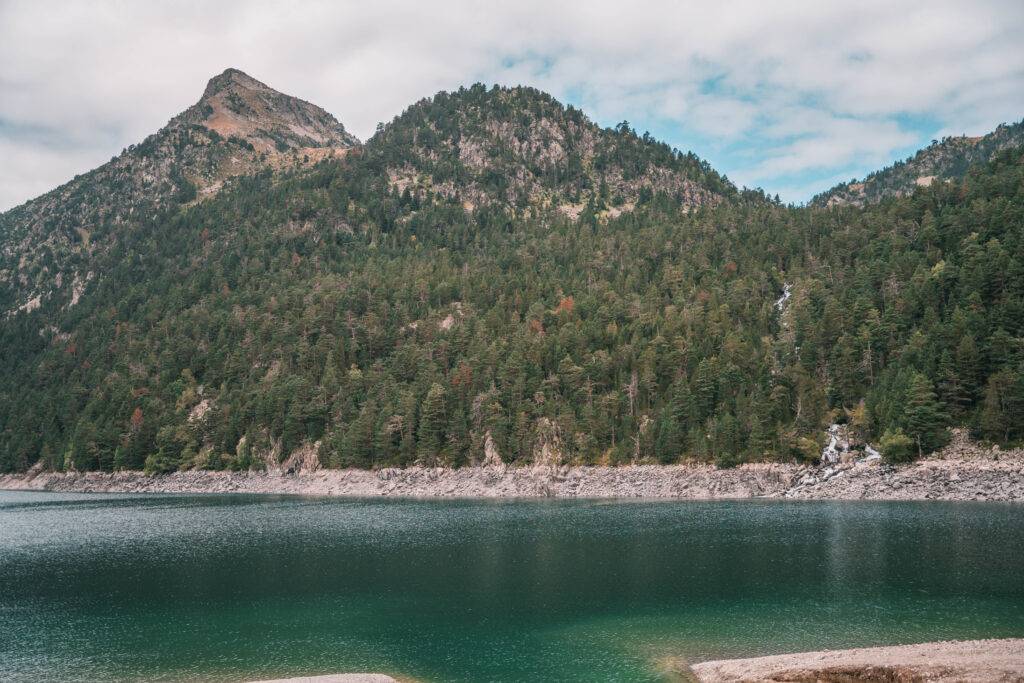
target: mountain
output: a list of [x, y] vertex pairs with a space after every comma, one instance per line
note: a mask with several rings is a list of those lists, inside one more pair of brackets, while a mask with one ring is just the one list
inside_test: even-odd
[[888, 197], [910, 195], [917, 187], [927, 187], [933, 183], [962, 179], [971, 167], [988, 162], [1001, 151], [1021, 146], [1024, 142], [1024, 120], [1018, 123], [1001, 125], [993, 132], [981, 137], [948, 137], [933, 143], [902, 162], [872, 173], [861, 181], [852, 181], [838, 185], [812, 199], [811, 204], [818, 206], [861, 206], [879, 201]]
[[104, 250], [125, 231], [134, 229], [162, 213], [217, 192], [232, 178], [270, 168], [282, 168], [345, 153], [360, 142], [328, 113], [307, 102], [282, 94], [233, 68], [211, 79], [200, 101], [139, 144], [130, 147], [107, 163], [34, 200], [0, 215], [0, 311], [32, 310], [51, 297], [73, 306], [96, 271], [89, 266], [95, 254]]
[[549, 95], [529, 87], [491, 87], [479, 84], [450, 93], [443, 92], [414, 104], [373, 137], [367, 146], [367, 156], [388, 179], [390, 188], [458, 200], [469, 208], [489, 204], [523, 208], [553, 208], [574, 219], [586, 210], [617, 215], [660, 193], [686, 208], [710, 207], [736, 195], [735, 187], [692, 153], [683, 154], [647, 136], [639, 137], [625, 122], [614, 129], [601, 129], [576, 108], [564, 106]]
[[1007, 148], [953, 182], [933, 183], [908, 196], [845, 211], [781, 206], [756, 193], [740, 192], [705, 163], [622, 126], [604, 130], [535, 89], [474, 86], [417, 102], [360, 146], [323, 110], [275, 92], [237, 71], [212, 80], [201, 102], [110, 163], [0, 217], [4, 272], [0, 336], [0, 469], [150, 470], [463, 465], [483, 462], [617, 464], [630, 462], [816, 460], [832, 423], [844, 422], [853, 441], [871, 440], [892, 461], [916, 457], [943, 444], [946, 426], [960, 425], [1001, 444], [1024, 437], [1024, 149]]
[[[40, 197], [0, 215], [0, 311], [34, 310], [46, 301], [73, 306], [97, 271], [91, 262], [126, 232], [169, 212], [216, 194], [235, 178], [267, 170], [280, 171], [343, 155], [362, 146], [335, 118], [317, 106], [279, 92], [234, 68], [210, 80], [200, 100], [156, 133], [99, 167]], [[530, 88], [491, 88], [478, 85], [420, 101], [379, 131], [365, 148], [367, 160], [357, 163], [374, 187], [371, 194], [412, 193], [421, 201], [457, 201], [469, 209], [479, 206], [555, 209], [575, 219], [586, 213], [616, 216], [658, 196], [688, 209], [714, 205], [737, 194], [733, 185], [692, 154], [682, 154], [623, 125], [614, 130], [600, 128], [575, 109], [561, 105], [550, 96]]]

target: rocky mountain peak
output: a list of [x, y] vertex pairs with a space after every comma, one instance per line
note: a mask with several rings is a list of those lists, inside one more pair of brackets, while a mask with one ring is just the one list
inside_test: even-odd
[[331, 114], [311, 103], [279, 92], [236, 68], [229, 68], [209, 81], [201, 99], [173, 121], [200, 125], [224, 137], [242, 138], [260, 152], [278, 153], [296, 149], [340, 148], [346, 149], [360, 143]]
[[272, 91], [268, 86], [238, 69], [234, 68], [228, 68], [223, 72], [213, 77], [209, 80], [201, 101], [209, 101], [219, 93], [231, 89], [242, 89]]
[[83, 285], [93, 276], [89, 264], [148, 217], [218, 194], [234, 178], [266, 170], [291, 169], [344, 155], [359, 142], [330, 114], [311, 103], [279, 92], [239, 70], [230, 68], [210, 80], [201, 99], [158, 131], [101, 166], [0, 216], [0, 315], [13, 310], [31, 310], [56, 297], [73, 306]]

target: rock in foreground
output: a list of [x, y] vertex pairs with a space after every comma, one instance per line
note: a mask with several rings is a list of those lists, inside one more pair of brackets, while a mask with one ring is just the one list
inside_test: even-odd
[[267, 680], [250, 682], [253, 683], [397, 683], [395, 679], [389, 676], [381, 674], [355, 673], [353, 674], [339, 674]]
[[931, 683], [1024, 681], [1024, 639], [942, 642], [911, 645], [802, 653], [733, 660], [712, 661], [694, 665], [691, 670], [702, 682], [767, 681], [817, 682], [822, 681], [877, 681], [881, 682], [926, 681]]

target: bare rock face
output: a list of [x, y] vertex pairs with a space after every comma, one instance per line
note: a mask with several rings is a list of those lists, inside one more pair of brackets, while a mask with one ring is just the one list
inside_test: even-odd
[[487, 468], [494, 468], [504, 470], [506, 467], [501, 458], [493, 438], [490, 430], [487, 430], [484, 439], [484, 451], [485, 455], [481, 466]]
[[334, 117], [319, 107], [308, 102], [280, 93], [239, 70], [230, 68], [210, 80], [200, 101], [177, 117], [173, 121], [200, 125], [226, 138], [237, 137], [249, 142], [258, 152], [281, 153], [291, 149], [335, 147], [345, 149], [360, 143]]
[[318, 455], [320, 445], [320, 441], [313, 443], [305, 443], [299, 448], [292, 452], [284, 462], [280, 464], [280, 469], [284, 474], [305, 473], [310, 473], [319, 470], [321, 466]]

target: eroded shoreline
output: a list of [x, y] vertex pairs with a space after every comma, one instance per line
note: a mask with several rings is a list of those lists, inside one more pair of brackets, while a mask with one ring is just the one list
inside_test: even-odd
[[705, 500], [751, 498], [780, 498], [814, 500], [881, 500], [1024, 501], [1024, 459], [1019, 452], [1008, 452], [994, 458], [928, 459], [898, 467], [875, 463], [853, 463], [837, 467], [814, 467], [780, 463], [744, 465], [723, 470], [710, 465], [632, 465], [617, 467], [564, 466], [433, 468], [417, 467], [375, 470], [319, 470], [294, 473], [188, 471], [152, 476], [140, 472], [88, 473], [33, 472], [0, 476], [0, 489], [72, 492], [121, 493], [257, 493], [363, 497], [386, 496], [437, 498], [632, 498]]

